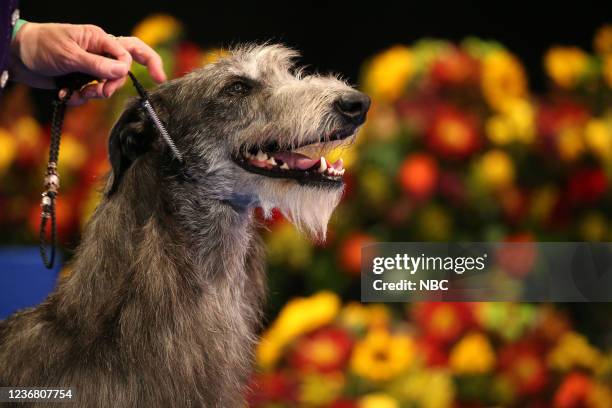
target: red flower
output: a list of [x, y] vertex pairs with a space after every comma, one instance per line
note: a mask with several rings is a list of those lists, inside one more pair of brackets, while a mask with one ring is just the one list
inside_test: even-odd
[[406, 159], [402, 164], [399, 171], [399, 179], [401, 187], [414, 198], [424, 200], [430, 197], [435, 190], [438, 180], [438, 165], [435, 159], [428, 154], [420, 153], [415, 153]]
[[[521, 279], [531, 272], [537, 257], [537, 250], [535, 245], [533, 236], [529, 233], [522, 233], [508, 236], [503, 241], [512, 245], [507, 245], [500, 248], [496, 251], [496, 263], [509, 275], [516, 278]], [[516, 242], [516, 246], [511, 244]]]
[[350, 357], [353, 341], [351, 337], [346, 331], [339, 328], [331, 327], [327, 327], [314, 332], [301, 339], [295, 346], [288, 358], [290, 365], [302, 372], [308, 372], [327, 373], [339, 371], [344, 368]]
[[512, 187], [502, 191], [500, 198], [500, 203], [507, 220], [515, 225], [521, 222], [527, 214], [529, 207], [529, 198], [525, 191], [521, 190], [522, 189]]
[[548, 382], [548, 372], [541, 351], [534, 344], [524, 343], [518, 343], [507, 346], [500, 351], [499, 363], [501, 369], [515, 387], [516, 391], [521, 395], [531, 395], [536, 394], [545, 388]]
[[478, 64], [476, 60], [466, 53], [454, 47], [451, 51], [444, 53], [434, 61], [431, 70], [431, 75], [432, 79], [435, 84], [443, 86], [447, 85], [454, 86], [473, 83], [477, 79], [478, 69]]
[[426, 340], [436, 342], [443, 344], [448, 344], [457, 339], [471, 327], [474, 325], [474, 319], [472, 307], [469, 303], [431, 302], [419, 303], [414, 306], [412, 310], [415, 322], [420, 326]]
[[348, 236], [341, 245], [339, 252], [339, 259], [341, 267], [346, 271], [354, 275], [359, 275], [361, 271], [361, 250], [362, 246], [375, 242], [375, 240], [372, 236], [362, 233], [354, 233]]
[[565, 378], [559, 387], [554, 397], [554, 408], [581, 408], [586, 406], [586, 402], [592, 386], [591, 380], [585, 375], [581, 373], [572, 373], [565, 377]]
[[329, 405], [328, 404], [328, 408], [357, 408], [358, 406], [356, 402], [351, 400], [345, 399], [339, 399]]
[[180, 77], [201, 66], [203, 62], [203, 57], [201, 49], [196, 44], [188, 42], [180, 44], [176, 54], [176, 61], [174, 71], [174, 77]]
[[447, 366], [448, 362], [448, 355], [445, 349], [444, 344], [435, 341], [431, 338], [425, 338], [417, 339], [417, 348], [425, 364], [430, 367], [443, 367]]
[[426, 145], [433, 151], [443, 157], [450, 159], [464, 159], [480, 148], [481, 142], [479, 135], [477, 121], [472, 117], [449, 105], [444, 105], [437, 108], [434, 113], [432, 120], [426, 132]]
[[252, 379], [247, 392], [247, 396], [248, 406], [254, 408], [267, 406], [270, 402], [285, 403], [291, 403], [295, 401], [296, 393], [296, 385], [284, 372], [270, 372], [272, 373], [258, 374]]
[[600, 168], [586, 168], [578, 171], [572, 175], [571, 175], [567, 185], [567, 198], [571, 204], [578, 204], [582, 203], [591, 204], [597, 202], [605, 193], [607, 189], [607, 178], [605, 172]]
[[541, 104], [539, 108], [536, 121], [537, 125], [538, 133], [548, 138], [557, 134], [563, 128], [571, 126], [581, 126], [588, 120], [590, 115], [587, 109], [583, 106], [573, 101], [568, 100], [552, 105]]

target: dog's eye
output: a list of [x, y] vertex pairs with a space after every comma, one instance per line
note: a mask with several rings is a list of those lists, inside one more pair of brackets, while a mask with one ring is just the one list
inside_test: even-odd
[[235, 81], [228, 85], [225, 89], [226, 93], [231, 94], [229, 95], [241, 96], [246, 95], [250, 92], [251, 88], [251, 86], [245, 82], [243, 81]]

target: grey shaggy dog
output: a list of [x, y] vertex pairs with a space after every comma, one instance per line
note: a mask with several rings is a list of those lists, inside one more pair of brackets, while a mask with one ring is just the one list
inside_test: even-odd
[[0, 386], [74, 387], [78, 407], [245, 407], [244, 398], [265, 297], [264, 254], [252, 209], [262, 207], [265, 213], [277, 207], [299, 228], [322, 240], [327, 222], [342, 193], [342, 163], [331, 164], [317, 157], [314, 162], [298, 152], [322, 152], [353, 139], [369, 108], [369, 98], [332, 76], [307, 75], [292, 64], [297, 53], [280, 45], [251, 45], [238, 48], [216, 62], [157, 88], [150, 94], [155, 107], [184, 158], [184, 166], [177, 162], [138, 103], [130, 103], [110, 133], [109, 152], [112, 167], [102, 200], [91, 219], [72, 263], [73, 271], [40, 306], [17, 313], [0, 324]]

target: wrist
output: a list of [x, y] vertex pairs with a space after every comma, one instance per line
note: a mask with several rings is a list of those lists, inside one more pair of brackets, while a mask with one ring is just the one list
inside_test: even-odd
[[24, 38], [27, 38], [28, 34], [37, 24], [35, 23], [28, 22], [24, 20], [19, 20], [14, 29], [12, 39], [10, 46], [10, 53], [12, 59], [21, 60], [22, 50], [23, 50]]
[[18, 32], [22, 27], [24, 25], [28, 22], [27, 21], [22, 19], [18, 19], [13, 28], [12, 35], [11, 39], [15, 39], [16, 36]]

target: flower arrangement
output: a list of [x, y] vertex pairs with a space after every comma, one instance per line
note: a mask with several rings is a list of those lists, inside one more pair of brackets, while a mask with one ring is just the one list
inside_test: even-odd
[[[542, 58], [550, 87], [546, 93], [532, 93], [525, 70], [517, 57], [497, 42], [469, 38], [458, 44], [440, 40], [424, 39], [409, 46], [395, 45], [372, 57], [363, 66], [361, 83], [364, 90], [373, 97], [373, 103], [365, 127], [355, 143], [338, 149], [337, 156], [343, 156], [348, 171], [345, 196], [332, 221], [327, 242], [322, 246], [312, 246], [287, 229], [282, 219], [271, 223], [268, 241], [275, 288], [286, 293], [296, 279], [310, 291], [327, 288], [354, 296], [356, 277], [359, 273], [361, 245], [368, 242], [435, 241], [605, 241], [611, 240], [609, 210], [612, 203], [609, 186], [612, 169], [612, 83], [610, 79], [612, 26], [607, 25], [596, 33], [592, 55], [575, 47], [553, 47]], [[301, 248], [299, 259], [290, 248]]]
[[364, 408], [425, 407], [429, 408], [499, 406], [542, 407], [609, 407], [612, 403], [612, 354], [606, 354], [591, 345], [585, 337], [573, 330], [566, 316], [554, 307], [504, 303], [419, 303], [400, 314], [382, 305], [351, 302], [343, 305], [337, 295], [324, 291], [307, 298], [297, 298], [290, 301], [264, 334], [257, 350], [257, 358], [260, 371], [253, 379], [249, 399], [252, 407], [347, 407]]

